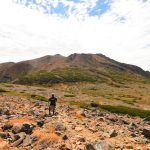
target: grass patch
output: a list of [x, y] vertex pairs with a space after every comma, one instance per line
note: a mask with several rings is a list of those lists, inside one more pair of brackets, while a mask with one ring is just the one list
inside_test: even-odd
[[91, 107], [90, 103], [83, 101], [69, 101], [69, 104], [72, 105], [76, 105], [80, 107], [81, 108], [89, 109]]
[[71, 105], [75, 105], [80, 107], [81, 108], [91, 109], [92, 107], [96, 107], [97, 109], [102, 110], [108, 111], [113, 113], [122, 114], [127, 114], [131, 116], [138, 116], [142, 118], [150, 117], [150, 111], [148, 110], [143, 110], [135, 108], [132, 108], [124, 106], [119, 106], [103, 105], [99, 105], [98, 103], [94, 102], [90, 103], [92, 102], [82, 101], [69, 101], [70, 106]]
[[132, 108], [124, 106], [117, 106], [105, 105], [101, 105], [101, 108], [105, 110], [109, 111], [113, 113], [126, 114], [133, 116], [138, 116], [142, 118], [150, 117], [150, 111], [148, 110], [143, 110], [135, 108]]
[[73, 94], [65, 94], [64, 97], [75, 97], [75, 95]]
[[43, 101], [47, 101], [49, 100], [45, 97], [40, 95], [32, 94], [30, 97], [34, 99]]
[[21, 97], [30, 98], [43, 101], [47, 101], [49, 100], [45, 97], [40, 95], [32, 94], [24, 92], [11, 91], [7, 91], [8, 94], [10, 95], [17, 96]]
[[0, 93], [7, 92], [8, 92], [8, 91], [2, 88], [0, 88]]

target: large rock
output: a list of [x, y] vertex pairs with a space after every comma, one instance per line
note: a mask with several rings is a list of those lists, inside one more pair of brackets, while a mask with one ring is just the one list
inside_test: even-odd
[[114, 144], [113, 146], [110, 142], [104, 141], [100, 141], [100, 142], [92, 144], [87, 144], [86, 146], [86, 150], [115, 150]]
[[31, 134], [34, 127], [33, 125], [27, 123], [21, 124], [23, 123], [17, 123], [19, 124], [15, 124], [12, 129], [12, 132], [16, 134], [16, 133], [25, 132], [27, 134]]

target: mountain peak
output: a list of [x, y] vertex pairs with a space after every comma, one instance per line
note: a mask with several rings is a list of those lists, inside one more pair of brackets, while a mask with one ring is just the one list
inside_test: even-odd
[[130, 72], [139, 75], [146, 76], [150, 76], [149, 72], [144, 71], [144, 70], [139, 67], [127, 64], [121, 63], [109, 58], [102, 54], [91, 54], [79, 53], [75, 53], [73, 54], [72, 54], [67, 57], [63, 56], [59, 54], [53, 55], [48, 55], [35, 59], [24, 61], [16, 63], [10, 63], [0, 64], [0, 81], [3, 81], [3, 78], [5, 78], [5, 76], [10, 77], [10, 79], [14, 79], [17, 78], [18, 75], [24, 73], [24, 72], [28, 73], [37, 72], [43, 70], [48, 71], [48, 72], [53, 70], [55, 69], [64, 68], [68, 68], [77, 67], [81, 69], [93, 69], [98, 71], [105, 70], [107, 73], [107, 70], [113, 70], [114, 72], [119, 71]]

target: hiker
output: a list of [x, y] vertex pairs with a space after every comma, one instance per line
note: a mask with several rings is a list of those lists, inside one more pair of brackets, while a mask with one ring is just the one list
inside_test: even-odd
[[48, 101], [49, 105], [49, 115], [51, 115], [51, 111], [53, 111], [53, 116], [55, 112], [55, 110], [57, 99], [54, 95], [53, 93], [52, 95], [49, 99]]

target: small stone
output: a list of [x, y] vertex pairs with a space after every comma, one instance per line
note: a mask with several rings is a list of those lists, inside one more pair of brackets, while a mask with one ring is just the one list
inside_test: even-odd
[[84, 137], [80, 137], [79, 140], [81, 142], [85, 142], [86, 141]]
[[116, 137], [118, 135], [116, 131], [117, 130], [112, 129], [111, 131], [110, 129], [109, 136], [112, 137]]
[[37, 124], [40, 128], [41, 127], [44, 125], [44, 121], [43, 120], [39, 120], [38, 122], [37, 120]]
[[57, 123], [55, 127], [55, 130], [58, 131], [65, 131], [66, 129], [66, 127], [61, 123]]
[[65, 134], [62, 138], [64, 139], [62, 140], [68, 140], [68, 136], [66, 135]]

